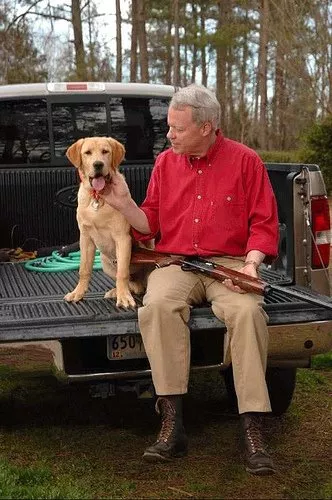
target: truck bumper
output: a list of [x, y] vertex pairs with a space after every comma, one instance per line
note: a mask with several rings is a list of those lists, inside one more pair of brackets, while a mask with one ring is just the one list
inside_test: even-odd
[[297, 323], [290, 325], [269, 326], [269, 359], [279, 360], [286, 359], [306, 359], [311, 357], [312, 355], [329, 352], [332, 348], [332, 321], [318, 321], [311, 323]]
[[[332, 321], [318, 321], [313, 323], [297, 323], [290, 325], [269, 326], [269, 341], [268, 366], [284, 368], [289, 367], [310, 367], [310, 359], [313, 355], [332, 351]], [[151, 371], [148, 366], [137, 369], [124, 368], [121, 361], [113, 361], [109, 370], [105, 369], [99, 372], [85, 369], [82, 373], [70, 371], [67, 375], [68, 382], [90, 381], [140, 378], [151, 377]], [[209, 347], [205, 355], [201, 356], [197, 364], [194, 358], [191, 367], [192, 371], [217, 370], [225, 370], [232, 361], [223, 359], [221, 339], [226, 332], [225, 327], [217, 329], [211, 329], [208, 334], [210, 338]], [[194, 350], [196, 346], [195, 332], [192, 332], [192, 343]], [[215, 353], [217, 349], [220, 353], [218, 357], [209, 355], [209, 351]], [[200, 348], [206, 344], [206, 336], [205, 341], [200, 343]]]

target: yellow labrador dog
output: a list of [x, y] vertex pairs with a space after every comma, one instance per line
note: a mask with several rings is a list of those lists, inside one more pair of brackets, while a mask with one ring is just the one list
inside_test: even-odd
[[66, 155], [73, 165], [78, 168], [81, 182], [78, 194], [77, 220], [80, 232], [80, 245], [81, 259], [79, 273], [79, 281], [75, 289], [65, 296], [65, 300], [77, 302], [82, 299], [87, 290], [92, 273], [96, 247], [100, 251], [103, 270], [116, 282], [116, 288], [106, 292], [105, 298], [116, 298], [117, 306], [126, 308], [135, 306], [135, 301], [131, 292], [139, 294], [144, 291], [143, 283], [130, 280], [130, 266], [132, 243], [130, 232], [130, 225], [121, 213], [107, 204], [99, 195], [106, 183], [111, 182], [112, 176], [117, 170], [124, 157], [125, 150], [122, 144], [110, 137], [93, 137], [80, 139], [68, 148]]

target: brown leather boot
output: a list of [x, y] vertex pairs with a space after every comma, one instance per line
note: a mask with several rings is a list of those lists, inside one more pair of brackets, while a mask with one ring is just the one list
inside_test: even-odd
[[243, 428], [245, 441], [246, 455], [246, 459], [247, 463], [246, 468], [247, 472], [257, 475], [270, 475], [276, 472], [272, 459], [265, 449], [263, 441], [261, 426], [261, 415], [253, 413], [243, 413], [241, 417]]
[[157, 413], [161, 415], [162, 426], [156, 441], [155, 443], [146, 449], [143, 455], [143, 459], [151, 462], [168, 461], [176, 457], [180, 457], [187, 454], [188, 444], [188, 440], [182, 422], [182, 396], [162, 396], [157, 399], [156, 406]]

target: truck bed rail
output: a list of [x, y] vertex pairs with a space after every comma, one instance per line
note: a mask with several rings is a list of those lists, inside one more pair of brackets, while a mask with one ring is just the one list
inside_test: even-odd
[[[41, 273], [27, 271], [22, 263], [1, 263], [0, 268], [0, 342], [60, 339], [74, 337], [104, 336], [139, 332], [136, 309], [125, 310], [117, 307], [115, 301], [103, 298], [105, 291], [114, 286], [113, 281], [101, 271], [94, 271], [89, 290], [84, 299], [78, 303], [67, 303], [63, 298], [66, 293], [75, 287], [78, 279], [78, 271], [70, 271], [59, 273]], [[280, 293], [271, 298], [267, 298], [264, 306], [269, 316], [269, 325], [328, 320], [332, 320], [332, 312], [319, 307], [291, 299]], [[224, 326], [213, 314], [208, 303], [201, 306], [193, 308], [190, 319], [190, 326], [192, 330], [206, 328], [212, 329]], [[265, 281], [284, 285], [288, 282], [286, 278], [273, 270], [263, 269], [262, 276]], [[137, 304], [141, 305], [141, 297], [136, 297]]]

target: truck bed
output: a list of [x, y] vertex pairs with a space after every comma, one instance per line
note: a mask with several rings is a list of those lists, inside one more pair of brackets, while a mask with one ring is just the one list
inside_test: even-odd
[[[125, 310], [117, 308], [114, 300], [102, 298], [106, 290], [115, 286], [113, 281], [101, 271], [94, 271], [89, 290], [83, 301], [76, 303], [67, 303], [63, 298], [66, 293], [74, 288], [78, 280], [78, 271], [70, 271], [55, 273], [33, 272], [26, 270], [23, 263], [0, 263], [0, 342], [30, 341], [93, 337], [139, 333], [136, 310]], [[265, 309], [269, 316], [269, 325], [277, 325], [304, 322], [332, 320], [332, 311], [306, 302], [287, 297], [282, 293], [277, 293], [274, 297], [265, 299]], [[208, 304], [193, 308], [189, 325], [192, 330], [209, 329], [219, 329], [224, 326], [213, 314]], [[289, 286], [289, 278], [273, 270], [263, 269], [260, 274], [267, 283]], [[291, 286], [292, 289], [303, 291], [303, 288]], [[141, 305], [141, 299], [136, 296], [137, 304]], [[306, 289], [305, 294], [315, 295]]]

